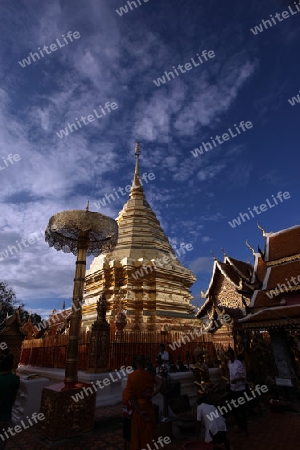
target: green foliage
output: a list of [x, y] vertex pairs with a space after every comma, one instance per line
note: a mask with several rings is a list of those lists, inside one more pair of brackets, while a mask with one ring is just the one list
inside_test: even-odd
[[[17, 301], [16, 295], [11, 287], [5, 282], [0, 282], [0, 325], [7, 315], [12, 316], [16, 310], [20, 305], [21, 309], [21, 318], [22, 322], [27, 320], [29, 316], [29, 312], [24, 309], [24, 303]], [[43, 319], [39, 315], [34, 313], [31, 317], [33, 325], [40, 323]]]
[[[19, 304], [17, 301], [16, 296], [12, 288], [8, 286], [9, 285], [5, 282], [0, 282], [0, 323], [4, 320], [7, 314], [9, 315], [9, 316], [13, 314]], [[21, 305], [19, 306], [23, 306], [25, 305]]]

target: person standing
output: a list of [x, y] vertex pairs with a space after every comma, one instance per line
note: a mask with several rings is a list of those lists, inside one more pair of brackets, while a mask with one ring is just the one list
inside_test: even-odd
[[[10, 425], [12, 411], [12, 407], [14, 403], [16, 398], [17, 392], [20, 386], [20, 377], [12, 373], [13, 364], [14, 360], [14, 356], [6, 348], [0, 356], [0, 428], [1, 430], [5, 429], [6, 430]], [[0, 437], [0, 450], [6, 449], [5, 448], [7, 440], [3, 441]]]
[[[145, 370], [146, 360], [143, 355], [136, 355], [135, 360], [136, 370], [128, 375], [128, 378], [126, 386], [123, 392], [123, 402], [128, 402], [129, 400], [133, 410], [131, 422], [130, 450], [139, 450], [143, 448], [147, 448], [147, 444], [152, 445], [152, 440], [156, 438], [156, 421], [155, 410], [150, 399], [158, 393], [162, 386], [162, 382], [160, 378], [150, 373]], [[154, 391], [154, 385], [157, 385], [156, 389]]]
[[[233, 400], [237, 400], [238, 398], [243, 396], [246, 391], [246, 372], [243, 363], [239, 360], [235, 358], [235, 354], [233, 349], [229, 348], [226, 354], [228, 358], [228, 366], [230, 378], [230, 398]], [[247, 435], [248, 432], [247, 420], [246, 413], [246, 404], [241, 404], [239, 403], [237, 407], [234, 408], [234, 412], [239, 426]]]
[[164, 365], [169, 369], [169, 353], [165, 350], [165, 346], [164, 344], [160, 344], [160, 351], [158, 355], [158, 361], [160, 361], [159, 365], [163, 364]]

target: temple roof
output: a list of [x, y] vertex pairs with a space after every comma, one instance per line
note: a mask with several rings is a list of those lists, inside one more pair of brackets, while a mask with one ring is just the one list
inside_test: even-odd
[[22, 325], [23, 326], [25, 322], [22, 322], [21, 317], [21, 312], [20, 307], [16, 310], [15, 310], [13, 314], [9, 316], [7, 315], [5, 319], [1, 322], [0, 323], [0, 334], [4, 334], [8, 332], [6, 331], [13, 328], [13, 327], [17, 330], [18, 330], [21, 335], [25, 335], [25, 334], [22, 329]]
[[261, 282], [264, 280], [266, 274], [267, 268], [267, 266], [265, 262], [260, 254], [256, 254], [255, 256], [256, 258], [254, 270], [254, 275], [252, 279], [253, 282], [255, 278]]
[[[275, 307], [279, 307], [287, 302], [293, 301], [292, 298], [294, 294], [300, 291], [300, 282], [297, 277], [300, 273], [300, 226], [298, 225], [289, 229], [282, 230], [276, 233], [264, 233], [266, 240], [266, 250], [263, 258], [256, 253], [255, 273], [260, 280], [263, 281], [261, 289], [255, 291], [252, 296], [250, 306], [256, 310], [262, 308]], [[300, 303], [299, 298], [296, 302]]]
[[[229, 257], [225, 254], [224, 262], [219, 261], [215, 258], [212, 277], [206, 293], [202, 294], [202, 297], [207, 299], [204, 303], [198, 310], [196, 314], [198, 318], [208, 313], [212, 307], [215, 308], [213, 296], [214, 287], [217, 285], [220, 275], [225, 277], [233, 286], [236, 291], [241, 295], [242, 293], [249, 298], [253, 292], [254, 288], [249, 281], [245, 280], [247, 273], [247, 280], [252, 276], [253, 267], [249, 264]], [[218, 305], [219, 308], [226, 311], [232, 318], [237, 319], [244, 315], [243, 311], [239, 308], [231, 308], [221, 305], [223, 306]], [[243, 276], [240, 274], [243, 272]]]
[[[263, 288], [267, 290], [272, 289], [278, 285], [276, 284], [284, 284], [286, 291], [300, 290], [300, 281], [297, 281], [297, 275], [300, 274], [300, 260], [281, 264], [276, 266], [272, 266], [268, 268], [268, 274], [264, 281]], [[291, 281], [292, 276], [296, 281]]]
[[227, 257], [226, 255], [225, 262], [227, 262], [234, 267], [235, 271], [239, 273], [245, 280], [250, 281], [253, 273], [253, 268], [251, 264], [238, 260], [228, 256]]
[[256, 328], [260, 329], [267, 328], [274, 326], [285, 326], [290, 325], [299, 327], [300, 305], [291, 305], [287, 306], [279, 306], [263, 309], [247, 316], [237, 321], [241, 329], [249, 328]]
[[300, 251], [300, 225], [299, 225], [286, 229], [285, 229], [275, 233], [266, 233], [266, 244], [265, 261], [268, 262], [292, 256], [293, 255], [299, 255]]
[[[240, 270], [243, 270], [245, 274], [252, 266], [248, 264], [241, 261], [230, 258], [226, 255], [223, 262], [219, 261], [215, 259], [213, 270], [213, 272], [209, 286], [206, 292], [203, 297], [209, 299], [210, 294], [214, 286], [217, 281], [218, 276], [218, 272], [222, 273], [228, 281], [235, 285], [236, 289], [251, 293], [253, 289], [251, 287], [250, 281], [245, 282], [245, 278], [240, 275]], [[207, 300], [202, 307], [201, 310], [207, 304]], [[236, 267], [239, 267], [239, 270], [237, 271]], [[248, 279], [249, 281], [249, 274]]]

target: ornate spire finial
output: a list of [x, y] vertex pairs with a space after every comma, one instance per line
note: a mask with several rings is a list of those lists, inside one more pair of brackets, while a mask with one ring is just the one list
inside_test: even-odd
[[266, 234], [268, 233], [263, 229], [264, 228], [260, 226], [257, 220], [257, 225], [260, 230], [262, 231], [264, 237]]
[[140, 146], [139, 141], [136, 141], [135, 151], [136, 161], [135, 167], [134, 178], [130, 193], [130, 198], [145, 198], [144, 196], [144, 192], [142, 186], [142, 184], [139, 173], [139, 166]]
[[254, 248], [249, 244], [247, 238], [246, 240], [246, 246], [252, 251], [253, 255], [255, 252]]
[[224, 249], [221, 247], [221, 251], [223, 252], [225, 258], [227, 255]]
[[210, 250], [211, 253], [215, 261], [217, 260], [217, 259], [212, 250]]
[[86, 207], [86, 211], [89, 211], [89, 201], [88, 199]]
[[137, 158], [139, 157], [140, 153], [140, 145], [138, 139], [136, 142], [135, 150], [135, 154]]

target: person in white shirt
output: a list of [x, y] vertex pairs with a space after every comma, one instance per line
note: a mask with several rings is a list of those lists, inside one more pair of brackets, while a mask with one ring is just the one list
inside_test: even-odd
[[[235, 354], [233, 349], [229, 348], [226, 354], [229, 360], [228, 362], [228, 366], [230, 377], [230, 396], [232, 400], [237, 400], [238, 398], [243, 396], [246, 391], [246, 372], [243, 363], [237, 359], [235, 359]], [[238, 404], [238, 407], [234, 408], [234, 412], [239, 426], [247, 435], [248, 432], [246, 412], [246, 404]]]
[[160, 363], [163, 364], [167, 367], [168, 370], [169, 366], [169, 353], [165, 350], [165, 346], [164, 344], [160, 344], [160, 351], [158, 355], [158, 360], [162, 362]]
[[220, 415], [216, 407], [210, 404], [204, 403], [200, 399], [197, 409], [197, 431], [198, 439], [200, 435], [201, 425], [203, 421], [205, 428], [205, 442], [215, 444], [225, 443], [226, 450], [230, 450], [230, 447], [227, 436], [227, 429], [226, 425], [225, 420], [222, 415]]

